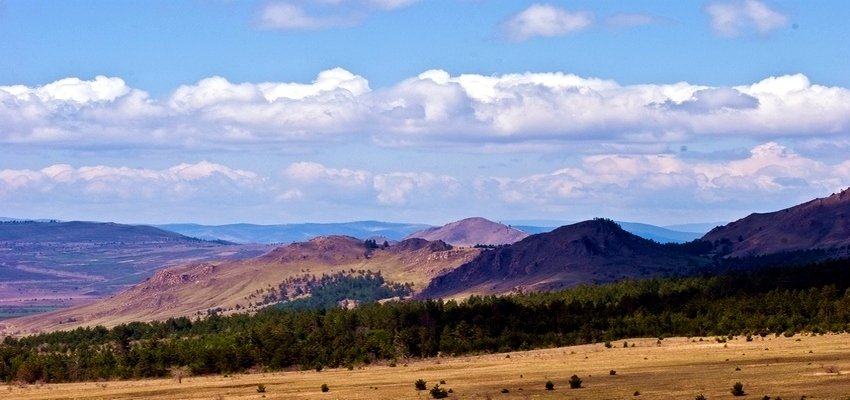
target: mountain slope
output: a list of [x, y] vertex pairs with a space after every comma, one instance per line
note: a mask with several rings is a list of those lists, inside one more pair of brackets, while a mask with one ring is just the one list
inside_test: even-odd
[[193, 237], [209, 240], [219, 239], [239, 243], [287, 243], [305, 241], [319, 236], [344, 235], [364, 239], [375, 237], [383, 237], [393, 240], [399, 240], [413, 232], [427, 228], [428, 225], [419, 224], [393, 223], [374, 221], [359, 221], [342, 223], [313, 223], [270, 225], [240, 224], [221, 225], [175, 224], [160, 225], [157, 227]]
[[450, 223], [440, 227], [430, 228], [410, 234], [407, 238], [420, 238], [428, 240], [440, 240], [453, 245], [459, 246], [490, 245], [500, 245], [513, 243], [526, 238], [528, 234], [520, 230], [479, 217], [473, 217]]
[[707, 233], [702, 239], [713, 243], [721, 255], [736, 257], [757, 256], [791, 251], [821, 249], [836, 249], [850, 246], [850, 190], [845, 190], [825, 198], [820, 198], [779, 211], [768, 213], [755, 213], [739, 220], [716, 228]]
[[45, 314], [4, 321], [5, 331], [9, 333], [44, 331], [96, 325], [112, 326], [133, 321], [163, 320], [171, 317], [206, 315], [208, 310], [219, 308], [228, 311], [254, 311], [269, 291], [290, 278], [363, 270], [380, 271], [388, 281], [414, 284], [414, 290], [421, 290], [432, 278], [472, 259], [480, 252], [476, 248], [457, 249], [440, 242], [411, 239], [386, 248], [366, 249], [363, 240], [342, 236], [316, 238], [309, 241], [276, 248], [261, 256], [247, 260], [236, 261], [191, 263], [157, 271], [151, 278], [121, 293], [99, 302]]
[[704, 264], [703, 260], [681, 254], [671, 249], [629, 233], [612, 221], [596, 219], [562, 227], [551, 232], [531, 236], [511, 245], [484, 252], [472, 261], [434, 279], [428, 287], [421, 293], [421, 297], [431, 298], [475, 294], [500, 294], [515, 291], [539, 291], [550, 290], [587, 283], [599, 283], [631, 278], [648, 277], [687, 272], [691, 268]]
[[13, 221], [0, 223], [0, 307], [5, 315], [22, 315], [75, 305], [115, 293], [141, 281], [158, 269], [183, 263], [210, 260], [237, 259], [256, 256], [266, 251], [265, 246], [235, 246], [220, 242], [203, 241], [152, 227], [90, 222], [58, 222]]

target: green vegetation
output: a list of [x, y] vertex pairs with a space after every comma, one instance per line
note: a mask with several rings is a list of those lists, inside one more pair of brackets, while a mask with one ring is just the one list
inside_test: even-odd
[[0, 345], [0, 381], [59, 382], [121, 378], [165, 377], [173, 367], [187, 367], [193, 375], [234, 373], [256, 367], [271, 371], [287, 368], [315, 369], [369, 364], [379, 360], [396, 360], [408, 357], [432, 357], [437, 355], [508, 351], [619, 340], [634, 337], [761, 335], [801, 332], [834, 332], [850, 330], [850, 262], [843, 260], [799, 267], [764, 269], [715, 276], [627, 281], [601, 286], [585, 286], [554, 293], [527, 294], [505, 297], [472, 297], [464, 301], [407, 301], [365, 305], [347, 311], [333, 306], [326, 309], [267, 310], [254, 315], [212, 316], [202, 319], [177, 318], [161, 322], [124, 324], [111, 329], [99, 327], [6, 339]]
[[373, 272], [369, 270], [352, 270], [345, 272], [340, 272], [330, 275], [324, 274], [320, 277], [308, 274], [290, 278], [279, 284], [277, 288], [270, 287], [264, 290], [260, 290], [248, 297], [248, 301], [262, 295], [262, 299], [254, 302], [256, 306], [272, 305], [273, 308], [292, 310], [317, 309], [326, 309], [340, 307], [340, 302], [348, 301], [358, 305], [374, 303], [379, 300], [397, 297], [406, 297], [412, 294], [412, 283], [401, 284], [384, 280], [380, 272]]
[[426, 390], [427, 386], [427, 382], [426, 381], [422, 379], [418, 379], [414, 384], [416, 390], [419, 391]]
[[577, 376], [578, 375], [572, 375], [569, 381], [570, 388], [573, 389], [577, 389], [582, 388], [582, 379]]
[[430, 391], [430, 395], [435, 399], [440, 399], [448, 397], [448, 393], [445, 389], [440, 387], [439, 384], [433, 387]]

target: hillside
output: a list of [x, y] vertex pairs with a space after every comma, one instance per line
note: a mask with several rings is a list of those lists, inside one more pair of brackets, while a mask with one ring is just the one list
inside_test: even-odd
[[184, 224], [171, 224], [161, 225], [157, 227], [189, 236], [209, 240], [225, 240], [237, 243], [286, 243], [306, 241], [319, 236], [342, 235], [365, 239], [375, 237], [384, 237], [390, 240], [400, 240], [413, 232], [429, 227], [421, 224], [392, 223], [377, 221], [357, 221], [341, 223], [311, 223], [268, 225], [244, 224], [214, 225]]
[[522, 291], [545, 291], [574, 286], [579, 284], [611, 282], [623, 279], [653, 277], [687, 272], [690, 268], [703, 264], [703, 260], [681, 254], [663, 246], [624, 231], [620, 226], [609, 220], [596, 219], [562, 227], [551, 232], [531, 236], [519, 242], [482, 253], [472, 261], [434, 279], [419, 296], [425, 298], [451, 297], [463, 294], [498, 294]]
[[256, 308], [272, 290], [288, 279], [362, 270], [380, 271], [387, 280], [402, 283], [412, 282], [414, 290], [420, 290], [435, 276], [469, 261], [480, 252], [476, 249], [457, 249], [440, 242], [411, 239], [386, 248], [366, 249], [363, 240], [342, 236], [316, 238], [309, 241], [276, 248], [264, 255], [247, 260], [237, 261], [191, 263], [157, 271], [151, 278], [123, 292], [102, 301], [50, 313], [3, 321], [6, 332], [22, 332], [45, 331], [95, 325], [113, 326], [133, 321], [163, 320], [171, 317], [205, 315], [209, 310], [220, 309], [226, 312], [250, 311]]
[[440, 240], [449, 244], [459, 246], [490, 245], [500, 245], [514, 243], [525, 238], [528, 234], [520, 230], [479, 217], [475, 217], [453, 222], [440, 227], [433, 227], [410, 234], [407, 238], [420, 238], [428, 240]]
[[838, 249], [850, 246], [850, 190], [845, 190], [825, 198], [820, 198], [779, 211], [767, 213], [755, 213], [739, 220], [716, 228], [707, 233], [702, 239], [714, 243], [719, 254], [731, 257], [757, 256], [792, 251], [818, 249]]
[[59, 222], [13, 221], [0, 223], [0, 318], [22, 315], [75, 305], [113, 294], [141, 281], [158, 269], [182, 263], [224, 259], [238, 259], [256, 256], [266, 251], [264, 246], [236, 246], [221, 242], [203, 241], [152, 227], [90, 222]]

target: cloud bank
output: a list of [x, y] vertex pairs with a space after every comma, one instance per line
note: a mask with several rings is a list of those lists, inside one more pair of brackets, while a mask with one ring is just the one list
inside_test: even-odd
[[743, 136], [759, 142], [792, 138], [834, 140], [850, 133], [850, 89], [817, 85], [801, 74], [774, 76], [744, 86], [718, 87], [688, 83], [621, 85], [614, 81], [559, 73], [533, 73], [494, 75], [462, 74], [454, 77], [442, 70], [431, 70], [385, 88], [372, 89], [366, 78], [340, 68], [320, 72], [314, 81], [308, 83], [286, 82], [233, 83], [217, 76], [177, 88], [166, 100], [152, 99], [145, 91], [127, 86], [121, 78], [99, 76], [92, 80], [68, 78], [36, 87], [0, 86], [0, 143], [77, 147], [129, 147], [143, 145], [186, 149], [212, 147], [241, 148], [282, 146], [288, 143], [316, 144], [370, 140], [380, 146], [426, 147], [441, 144], [484, 146], [517, 145], [540, 143], [567, 144], [576, 142], [633, 144], [650, 143], [681, 143], [693, 140]]
[[741, 213], [778, 209], [814, 197], [824, 196], [847, 187], [850, 180], [850, 160], [828, 163], [805, 157], [775, 142], [767, 142], [751, 149], [748, 155], [727, 161], [691, 160], [670, 154], [603, 154], [582, 157], [578, 164], [546, 172], [520, 176], [462, 175], [452, 176], [423, 171], [373, 171], [325, 165], [310, 161], [295, 162], [281, 168], [277, 176], [268, 176], [211, 162], [186, 163], [160, 170], [98, 165], [77, 167], [61, 164], [48, 166], [39, 170], [19, 169], [0, 170], [0, 197], [7, 204], [48, 205], [73, 198], [75, 204], [110, 204], [110, 208], [182, 207], [196, 213], [226, 203], [264, 210], [262, 215], [276, 215], [274, 210], [286, 210], [292, 218], [344, 220], [352, 209], [372, 216], [427, 215], [439, 204], [440, 214], [452, 213], [457, 217], [486, 214], [530, 215], [539, 218], [582, 219], [600, 215], [646, 221], [703, 221], [715, 218], [739, 218]]

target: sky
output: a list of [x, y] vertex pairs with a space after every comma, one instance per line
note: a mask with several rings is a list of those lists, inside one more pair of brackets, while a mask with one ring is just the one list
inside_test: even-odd
[[736, 220], [752, 213], [776, 210], [850, 188], [850, 1], [717, 0], [553, 1], [491, 0], [287, 0], [83, 1], [0, 0], [0, 216], [151, 224], [181, 222], [216, 224], [244, 222], [265, 224], [370, 220], [440, 224], [475, 215], [499, 221], [577, 221], [598, 217], [663, 225]]

